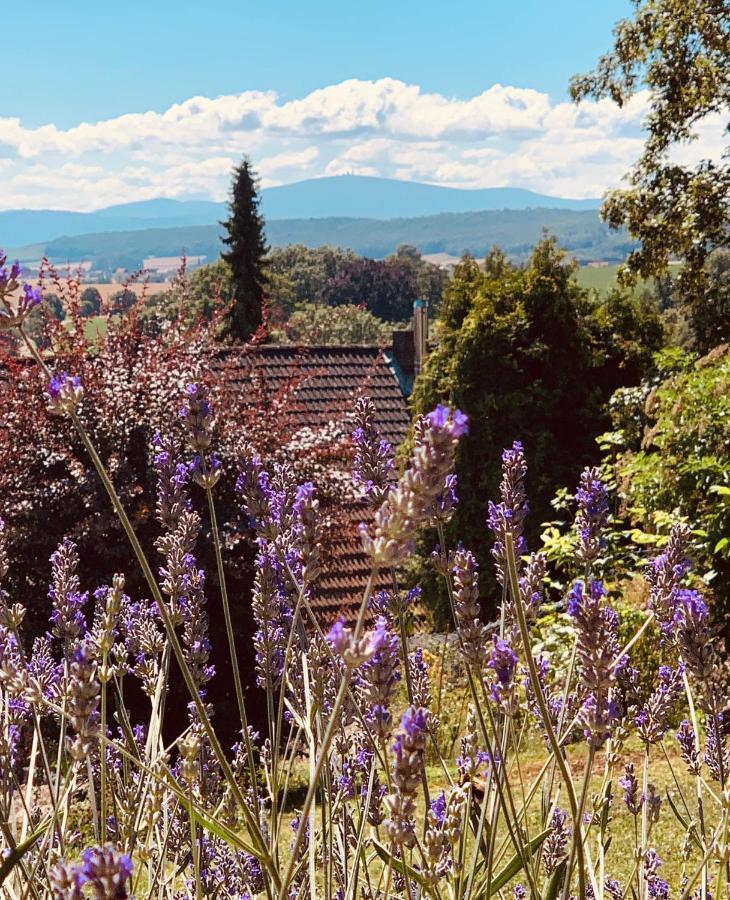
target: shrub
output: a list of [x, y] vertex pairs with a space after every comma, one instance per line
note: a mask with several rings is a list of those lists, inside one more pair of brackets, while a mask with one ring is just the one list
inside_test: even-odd
[[[414, 389], [414, 411], [422, 414], [438, 402], [456, 404], [468, 413], [472, 425], [456, 463], [462, 501], [456, 514], [450, 536], [466, 535], [483, 567], [489, 556], [488, 538], [484, 526], [486, 512], [483, 497], [494, 495], [499, 479], [498, 453], [504, 444], [520, 438], [532, 461], [530, 490], [532, 515], [529, 536], [534, 542], [540, 524], [551, 517], [550, 502], [557, 488], [575, 482], [582, 467], [597, 460], [596, 437], [609, 426], [605, 405], [618, 386], [638, 383], [651, 362], [650, 348], [660, 349], [662, 333], [657, 310], [645, 302], [618, 293], [601, 302], [576, 284], [573, 265], [549, 238], [539, 244], [525, 269], [514, 266], [498, 251], [491, 252], [484, 272], [468, 257], [456, 269], [439, 314], [440, 345], [430, 354]], [[443, 615], [446, 600], [432, 583], [431, 598]], [[493, 582], [488, 613], [492, 616], [497, 597]]]

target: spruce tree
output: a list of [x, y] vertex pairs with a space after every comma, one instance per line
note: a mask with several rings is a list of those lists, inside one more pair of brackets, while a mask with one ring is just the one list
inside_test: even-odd
[[222, 241], [230, 248], [221, 256], [230, 266], [232, 274], [233, 304], [227, 318], [225, 335], [235, 340], [248, 340], [262, 323], [262, 310], [265, 294], [266, 276], [264, 270], [264, 258], [268, 250], [264, 232], [264, 220], [259, 210], [258, 184], [256, 175], [248, 159], [244, 157], [240, 165], [235, 169], [229, 206], [231, 215], [223, 224], [228, 232]]

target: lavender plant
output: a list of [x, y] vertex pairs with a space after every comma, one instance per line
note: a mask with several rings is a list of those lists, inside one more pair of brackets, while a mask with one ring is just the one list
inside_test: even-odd
[[[400, 474], [376, 427], [376, 410], [364, 399], [357, 408], [355, 481], [374, 508], [373, 520], [360, 531], [372, 570], [356, 614], [324, 631], [314, 604], [322, 564], [321, 527], [316, 486], [297, 482], [288, 466], [267, 464], [245, 440], [239, 447], [237, 489], [255, 535], [257, 572], [251, 604], [258, 685], [266, 692], [269, 719], [262, 735], [249, 726], [231, 619], [227, 587], [224, 546], [216, 519], [216, 487], [230, 473], [216, 451], [216, 414], [204, 383], [188, 384], [179, 399], [181, 435], [156, 435], [158, 558], [150, 561], [77, 412], [94, 401], [77, 377], [52, 370], [25, 332], [24, 321], [38, 297], [1, 258], [0, 274], [1, 325], [16, 329], [47, 378], [49, 412], [70, 418], [101, 478], [146, 580], [147, 596], [129, 597], [121, 572], [100, 586], [80, 584], [76, 545], [65, 539], [49, 562], [51, 613], [47, 634], [29, 643], [23, 635], [26, 598], [9, 597], [1, 587], [10, 565], [0, 526], [0, 889], [9, 900], [251, 898], [437, 898], [599, 898], [720, 897], [728, 891], [728, 768], [724, 666], [704, 598], [689, 584], [688, 531], [677, 526], [664, 552], [648, 566], [649, 601], [643, 626], [622, 646], [607, 587], [593, 575], [608, 507], [607, 491], [595, 469], [584, 471], [578, 493], [577, 543], [584, 574], [566, 598], [575, 636], [574, 660], [562, 683], [533, 645], [532, 624], [546, 598], [544, 557], [527, 549], [524, 534], [527, 462], [519, 443], [506, 452], [499, 502], [484, 509], [495, 538], [494, 557], [503, 591], [498, 623], [482, 623], [478, 567], [468, 548], [445, 546], [443, 525], [457, 504], [453, 454], [469, 423], [460, 411], [439, 407], [417, 423], [413, 456]], [[433, 558], [451, 599], [454, 628], [470, 692], [469, 713], [455, 760], [441, 754], [427, 661], [409, 640], [405, 614], [415, 594], [400, 588], [400, 572], [423, 525], [436, 526], [442, 541]], [[630, 655], [654, 618], [678, 663], [660, 670], [654, 693], [639, 705]], [[241, 740], [225, 748], [217, 735], [206, 686], [220, 677], [234, 681]], [[670, 887], [660, 861], [677, 849], [656, 847], [659, 815], [674, 815], [685, 834], [681, 882]], [[169, 741], [164, 726], [168, 683], [182, 677], [189, 695], [187, 727]], [[226, 671], [212, 668], [208, 621], [221, 614], [226, 624], [230, 660]], [[660, 757], [676, 764], [675, 789], [665, 805], [650, 779], [652, 764]], [[212, 591], [195, 555], [206, 530], [215, 546], [217, 589]], [[629, 860], [611, 852], [615, 827], [628, 821], [633, 848]], [[527, 774], [521, 763], [528, 742], [543, 749], [538, 769]], [[146, 698], [147, 715], [134, 721], [126, 698], [136, 690]], [[383, 569], [393, 578], [393, 590], [372, 596]], [[296, 798], [292, 786], [303, 771], [307, 790]], [[672, 739], [670, 724], [681, 708], [685, 718]], [[425, 766], [429, 749], [438, 765]]]

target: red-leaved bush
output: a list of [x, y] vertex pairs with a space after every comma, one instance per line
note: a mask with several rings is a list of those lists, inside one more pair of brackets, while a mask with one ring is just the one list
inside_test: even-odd
[[[153, 440], [155, 433], [180, 435], [179, 402], [187, 382], [205, 381], [218, 411], [215, 441], [225, 469], [232, 472], [241, 443], [252, 445], [266, 460], [290, 465], [299, 481], [313, 480], [324, 494], [340, 492], [344, 480], [345, 436], [337, 425], [318, 429], [303, 428], [295, 413], [294, 391], [302, 384], [295, 365], [285, 382], [275, 389], [261, 379], [253, 363], [261, 333], [248, 344], [223, 346], [218, 342], [219, 316], [190, 325], [144, 316], [146, 285], [136, 286], [137, 302], [128, 309], [105, 309], [105, 328], [81, 315], [79, 280], [71, 275], [64, 278], [47, 265], [41, 276], [61, 300], [67, 317], [61, 323], [49, 317], [42, 323], [41, 341], [50, 369], [81, 376], [85, 395], [78, 412], [110, 474], [150, 559], [155, 559]], [[82, 584], [109, 583], [115, 572], [127, 572], [129, 589], [144, 596], [144, 582], [135, 583], [132, 554], [101, 483], [70, 420], [49, 413], [43, 375], [18, 341], [5, 342], [0, 348], [0, 514], [7, 523], [13, 591], [28, 598], [30, 632], [40, 634], [46, 627], [49, 606], [46, 596], [50, 556], [63, 538], [70, 537], [80, 548]], [[251, 595], [253, 550], [247, 537], [248, 523], [232, 488], [235, 478], [225, 478], [229, 489], [218, 491], [219, 521], [227, 548], [234, 596]], [[248, 604], [238, 604], [234, 610], [238, 632], [245, 643], [251, 628]], [[184, 292], [184, 269], [170, 290]], [[204, 562], [209, 573], [216, 572], [212, 558]], [[215, 576], [210, 574], [212, 593], [216, 591]]]

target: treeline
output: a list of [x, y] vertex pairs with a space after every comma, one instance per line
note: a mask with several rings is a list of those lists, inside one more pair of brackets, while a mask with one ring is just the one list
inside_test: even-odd
[[[381, 258], [393, 253], [402, 244], [416, 245], [425, 254], [441, 252], [459, 256], [467, 252], [483, 257], [492, 245], [499, 244], [513, 259], [525, 261], [546, 228], [580, 261], [602, 259], [621, 260], [634, 245], [623, 231], [613, 232], [600, 220], [596, 211], [537, 208], [525, 210], [501, 210], [382, 220], [353, 218], [336, 218], [273, 220], [267, 222], [266, 237], [273, 247], [301, 244], [311, 248], [327, 245], [348, 248], [360, 255]], [[203, 255], [214, 261], [220, 253], [224, 230], [218, 224], [93, 234], [59, 238], [33, 249], [36, 256], [44, 254], [57, 263], [80, 259], [91, 260], [95, 269], [114, 271], [118, 266], [133, 271], [139, 268], [143, 259], [152, 256]]]

